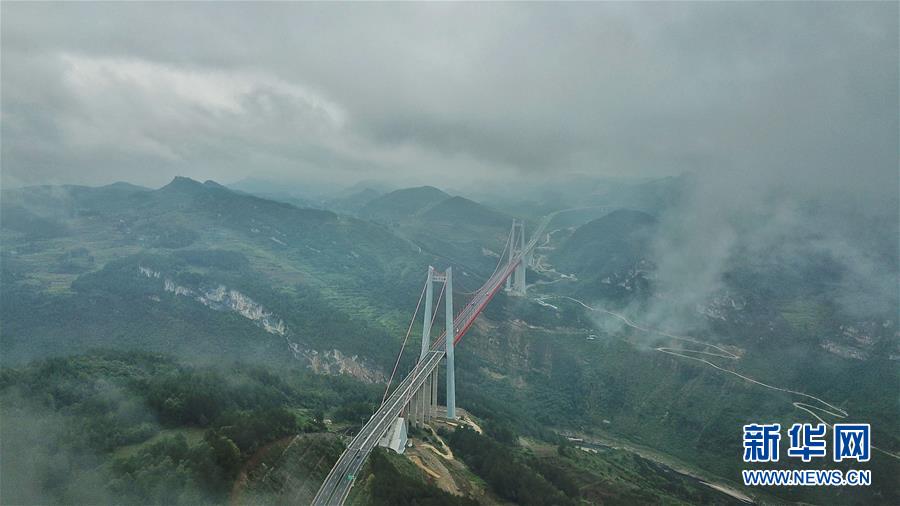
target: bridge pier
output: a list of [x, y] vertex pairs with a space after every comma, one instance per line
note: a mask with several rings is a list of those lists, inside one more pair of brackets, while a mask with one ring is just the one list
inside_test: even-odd
[[412, 403], [412, 408], [414, 411], [413, 426], [416, 428], [420, 428], [421, 424], [419, 408], [420, 408], [419, 399], [421, 394], [421, 390], [417, 390], [414, 396]]
[[423, 384], [418, 393], [418, 399], [417, 406], [418, 412], [419, 428], [423, 428], [427, 421], [427, 412], [426, 397], [429, 392], [428, 392], [426, 383]]
[[416, 427], [416, 393], [413, 393], [412, 397], [409, 401], [409, 416], [406, 417], [407, 422], [409, 422], [409, 428], [412, 429]]
[[428, 424], [429, 420], [430, 386], [430, 375], [423, 383], [420, 391], [421, 395], [420, 402], [420, 406], [422, 414], [422, 422], [423, 426]]
[[439, 376], [437, 368], [433, 373], [429, 374], [422, 384], [411, 396], [405, 407], [401, 410], [400, 414], [407, 422], [410, 428], [422, 429], [426, 424], [430, 424], [438, 414], [438, 394]]
[[439, 378], [437, 369], [436, 368], [432, 376], [431, 386], [432, 390], [431, 401], [431, 407], [430, 411], [433, 419], [437, 415], [438, 395], [438, 386]]

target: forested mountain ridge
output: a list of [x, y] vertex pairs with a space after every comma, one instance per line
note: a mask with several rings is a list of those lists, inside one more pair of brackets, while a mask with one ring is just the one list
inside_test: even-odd
[[[115, 353], [166, 353], [165, 362], [206, 372], [175, 377], [202, 384], [222, 362], [288, 374], [303, 370], [295, 391], [317, 390], [320, 382], [350, 380], [314, 375], [310, 371], [352, 376], [366, 384], [381, 384], [393, 363], [427, 265], [454, 266], [458, 307], [497, 263], [512, 217], [466, 198], [445, 196], [389, 223], [287, 204], [229, 190], [216, 183], [177, 178], [157, 191], [133, 186], [27, 188], [4, 193], [2, 223], [2, 345], [9, 407], [35, 409], [15, 395], [46, 397], [47, 387], [31, 379], [55, 367], [73, 368], [99, 359], [102, 365], [74, 374], [86, 381], [79, 389], [106, 392], [104, 374], [120, 375]], [[606, 313], [590, 310], [565, 296], [627, 315], [647, 326], [645, 309], [666, 298], [655, 277], [661, 217], [634, 210], [614, 209], [578, 227], [552, 228], [539, 242], [537, 273], [530, 271], [527, 298], [498, 294], [458, 350], [458, 391], [461, 404], [485, 423], [489, 437], [501, 443], [510, 467], [492, 475], [471, 450], [461, 457], [503, 497], [516, 498], [529, 488], [509, 476], [539, 474], [541, 495], [595, 500], [609, 495], [646, 501], [708, 498], [711, 490], [685, 479], [657, 481], [671, 472], [617, 453], [586, 458], [577, 449], [532, 458], [514, 434], [540, 445], [556, 445], [561, 432], [594, 432], [644, 444], [696, 466], [710, 479], [733, 480], [739, 443], [731, 431], [755, 415], [787, 421], [798, 413], [788, 398], [663, 351], [685, 342], [628, 326]], [[877, 439], [891, 451], [897, 447], [896, 435], [887, 430], [897, 417], [880, 394], [856, 398], [840, 378], [852, 378], [873, 394], [889, 385], [879, 379], [896, 377], [888, 351], [873, 353], [869, 362], [847, 359], [822, 347], [818, 330], [840, 321], [833, 313], [788, 302], [827, 288], [832, 263], [803, 263], [777, 272], [737, 258], [723, 279], [733, 291], [713, 306], [701, 306], [694, 317], [710, 325], [692, 336], [723, 347], [740, 361], [725, 363], [744, 374], [820, 396], [875, 424]], [[213, 452], [231, 448], [207, 431], [224, 431], [233, 417], [202, 411], [219, 404], [219, 392], [204, 392], [198, 398], [140, 399], [165, 411], [189, 404], [203, 415], [175, 419], [161, 411], [125, 422], [105, 420], [115, 431], [116, 448], [107, 448], [98, 462], [116, 462], [113, 475], [136, 485], [139, 495], [174, 502], [194, 501], [200, 474]], [[278, 394], [292, 419], [273, 412], [273, 426], [252, 429], [281, 435], [327, 415], [350, 426], [370, 415], [380, 396], [377, 387], [363, 387], [358, 395], [330, 396], [320, 417], [294, 393]], [[180, 476], [177, 496], [164, 494], [153, 479], [138, 476], [144, 467], [158, 469], [162, 477]], [[316, 475], [324, 470], [298, 462], [288, 439], [265, 442], [293, 457], [278, 461]], [[253, 400], [224, 411], [269, 413], [268, 394], [252, 393]], [[404, 494], [443, 497], [404, 478], [383, 471], [371, 480], [408, 480]], [[337, 447], [326, 441], [302, 439], [320, 456], [331, 459]], [[141, 456], [119, 462], [107, 454], [134, 444]], [[66, 416], [86, 410], [53, 399], [49, 410]], [[235, 475], [227, 474], [207, 489], [219, 494]], [[878, 477], [894, 472], [894, 463], [877, 460]], [[751, 302], [770, 293], [785, 294], [764, 307]], [[405, 353], [399, 371], [410, 369], [416, 353]], [[188, 474], [178, 474], [159, 462], [167, 458]], [[291, 494], [289, 486], [264, 480], [266, 486]], [[98, 411], [114, 418], [119, 406], [114, 403]], [[634, 492], [636, 468], [642, 474], [641, 493]], [[241, 434], [224, 435], [242, 450]], [[82, 497], [62, 488], [56, 498]], [[787, 495], [792, 500], [816, 499], [816, 495]], [[863, 503], [870, 494], [844, 497]], [[365, 495], [392, 490], [372, 486]], [[418, 323], [408, 346], [415, 350]], [[239, 450], [241, 463], [255, 459]], [[552, 472], [550, 461], [567, 471]]]
[[135, 352], [94, 351], [90, 354], [44, 360], [0, 373], [0, 397], [4, 411], [0, 431], [4, 444], [0, 459], [3, 469], [2, 501], [6, 504], [147, 504], [224, 504], [243, 462], [273, 441], [303, 433], [324, 431], [325, 412], [338, 424], [356, 418], [356, 411], [336, 408], [374, 400], [375, 390], [348, 379], [314, 375], [297, 365], [286, 369], [224, 362], [215, 366], [193, 366], [173, 357]]
[[[219, 348], [248, 356], [286, 356], [339, 349], [348, 357], [358, 356], [374, 372], [375, 364], [390, 362], [380, 343], [398, 326], [395, 319], [380, 316], [404, 306], [430, 259], [411, 244], [377, 224], [323, 210], [305, 209], [231, 191], [211, 181], [204, 183], [178, 177], [156, 191], [120, 184], [98, 188], [76, 187], [38, 187], [4, 191], [2, 206], [3, 272], [4, 360], [20, 360], [103, 345], [140, 347], [147, 350]], [[259, 325], [263, 313], [284, 324], [284, 332], [273, 334]], [[242, 296], [256, 304], [237, 310]], [[75, 317], [86, 325], [66, 324]]]
[[425, 208], [450, 197], [447, 193], [432, 186], [400, 189], [378, 197], [365, 204], [359, 212], [376, 220], [388, 221], [408, 218], [420, 212]]
[[[900, 333], [894, 313], [898, 296], [885, 289], [881, 298], [871, 291], [895, 273], [889, 262], [877, 262], [842, 251], [847, 247], [821, 248], [818, 243], [828, 243], [811, 218], [804, 217], [805, 223], [760, 247], [750, 225], [761, 217], [751, 216], [729, 233], [727, 257], [717, 261], [715, 279], [704, 280], [689, 276], [687, 269], [702, 272], [703, 266], [669, 249], [687, 241], [672, 233], [672, 218], [657, 218], [638, 210], [616, 209], [601, 217], [576, 227], [555, 230], [557, 244], [545, 257], [558, 272], [576, 275], [577, 281], [566, 286], [566, 293], [590, 300], [600, 300], [616, 308], [630, 307], [630, 312], [665, 326], [707, 332], [741, 345], [749, 340], [794, 346], [801, 342], [847, 358], [862, 360], [874, 357], [900, 359]], [[689, 255], [699, 258], [704, 247], [715, 249], [723, 238], [713, 236], [691, 243]], [[879, 240], [854, 243], [860, 249], [867, 248], [872, 255], [883, 255]], [[675, 303], [680, 299], [689, 299], [691, 304]]]

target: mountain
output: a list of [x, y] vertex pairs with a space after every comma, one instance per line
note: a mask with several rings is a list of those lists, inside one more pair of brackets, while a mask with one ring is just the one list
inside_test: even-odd
[[[493, 207], [519, 217], [536, 220], [547, 214], [565, 209], [572, 210], [559, 218], [565, 218], [570, 226], [583, 224], [597, 216], [598, 212], [604, 214], [611, 208], [620, 208], [640, 210], [656, 216], [680, 203], [696, 177], [691, 174], [659, 178], [617, 178], [574, 174], [576, 175], [559, 175], [537, 183], [530, 178], [519, 182], [512, 181], [502, 185], [480, 185], [460, 189], [457, 193], [481, 202], [490, 202]], [[606, 207], [607, 211], [599, 210]]]
[[[372, 221], [328, 211], [302, 208], [186, 178], [177, 178], [164, 187], [36, 187], [4, 192], [0, 220], [1, 403], [3, 440], [23, 441], [19, 460], [3, 451], [3, 468], [58, 481], [52, 500], [2, 492], [7, 503], [114, 503], [89, 491], [133, 495], [134, 503], [224, 503], [229, 490], [243, 490], [248, 503], [310, 496], [341, 449], [338, 433], [351, 432], [379, 406], [428, 265], [453, 266], [457, 310], [496, 265], [512, 218], [487, 205], [430, 188], [410, 189], [376, 199], [397, 218]], [[763, 263], [750, 251], [735, 255], [722, 280], [726, 292], [699, 309], [709, 325], [679, 338], [644, 309], [682, 294], [659, 290], [649, 258], [658, 219], [643, 211], [617, 209], [576, 228], [551, 228], [535, 256], [558, 269], [532, 277], [526, 298], [498, 293], [457, 350], [457, 400], [484, 433], [478, 435], [444, 425], [434, 433], [414, 432], [411, 453], [441, 477], [437, 480], [405, 457], [376, 455], [355, 491], [362, 503], [410, 503], [429, 494], [448, 504], [469, 501], [515, 502], [527, 494], [544, 503], [733, 503], [737, 500], [708, 485], [732, 487], [741, 468], [739, 426], [755, 419], [790, 423], [808, 416], [792, 402], [814, 402], [789, 390], [820, 398], [871, 424], [878, 447], [898, 452], [897, 412], [891, 400], [900, 372], [890, 354], [894, 324], [851, 325], [838, 317], [829, 299], [843, 273], [828, 258], [804, 257], [799, 264]], [[872, 458], [874, 486], [839, 491], [739, 489], [760, 503], [897, 502], [892, 483], [898, 464], [880, 453]], [[420, 328], [417, 322], [397, 370], [401, 375], [414, 365]], [[435, 494], [435, 484], [455, 488], [466, 497]], [[454, 459], [440, 459], [426, 445], [454, 453]], [[86, 492], [80, 485], [85, 475], [101, 485]], [[841, 418], [817, 410], [830, 424]], [[625, 313], [633, 326], [610, 312]]]
[[375, 180], [370, 179], [358, 181], [348, 186], [330, 194], [330, 198], [341, 198], [356, 194], [366, 190], [374, 190], [379, 196], [388, 193], [397, 189], [397, 187], [393, 185], [380, 180]]
[[323, 204], [326, 209], [353, 214], [357, 213], [369, 203], [383, 195], [383, 193], [371, 188], [366, 187], [357, 191], [340, 195], [330, 199]]
[[[381, 343], [393, 339], [394, 326], [363, 318], [403, 306], [426, 265], [434, 261], [380, 225], [326, 211], [301, 208], [230, 190], [219, 184], [178, 177], [158, 190], [119, 185], [97, 188], [75, 187], [34, 187], [4, 192], [0, 238], [2, 242], [2, 295], [4, 362], [17, 362], [48, 355], [66, 354], [99, 346], [175, 352], [201, 357], [220, 355], [262, 360], [281, 359], [308, 361], [326, 369], [343, 360], [342, 368], [358, 369], [360, 377], [375, 379], [391, 354]], [[351, 365], [354, 356], [366, 357]]]
[[296, 182], [272, 180], [257, 178], [246, 178], [225, 186], [230, 190], [280, 202], [286, 203], [303, 208], [324, 208], [324, 204], [337, 189], [334, 184], [317, 184], [311, 183], [301, 184]]
[[248, 177], [226, 185], [230, 189], [255, 195], [279, 195], [284, 197], [313, 202], [321, 201], [333, 194], [342, 190], [338, 184], [330, 182], [318, 182], [306, 180], [302, 181], [279, 179], [268, 179], [264, 177]]
[[428, 186], [396, 190], [373, 200], [361, 207], [360, 214], [376, 220], [388, 222], [406, 219], [420, 212], [425, 208], [449, 198], [448, 194], [436, 188]]
[[[577, 280], [570, 287], [572, 293], [620, 307], [630, 306], [636, 314], [649, 314], [671, 326], [709, 331], [728, 341], [743, 346], [746, 342], [767, 343], [771, 346], [792, 346], [815, 347], [843, 357], [858, 360], [900, 357], [900, 349], [891, 307], [896, 307], [896, 296], [886, 289], [882, 295], [871, 294], [872, 280], [895, 277], [897, 273], [885, 265], [875, 275], [860, 267], [870, 261], [854, 257], [850, 263], [839, 248], [830, 252], [820, 246], [822, 234], [808, 227], [798, 227], [770, 242], [762, 253], [750, 228], [740, 228], [756, 218], [749, 214], [736, 224], [737, 234], [719, 276], [697, 288], [692, 279], [671, 266], [661, 276], [656, 262], [670, 253], [652, 242], [660, 227], [655, 218], [641, 211], [619, 209], [579, 227], [554, 250], [549, 251], [548, 260], [558, 272], [576, 274]], [[705, 245], [692, 242], [691, 246], [699, 252]]]
[[32, 186], [10, 190], [4, 189], [1, 193], [0, 204], [5, 208], [22, 207], [43, 217], [56, 219], [72, 217], [76, 213], [99, 213], [127, 205], [135, 195], [151, 191], [147, 188], [122, 182], [117, 182], [106, 186], [94, 187], [74, 185], [50, 186]]
[[645, 256], [656, 220], [653, 216], [641, 211], [618, 209], [603, 217], [591, 221], [577, 228], [554, 255], [553, 260], [559, 267], [581, 275], [593, 274], [603, 275], [632, 266], [634, 262]]
[[641, 210], [658, 217], [665, 210], [677, 205], [683, 198], [687, 189], [696, 183], [692, 174], [672, 176], [631, 184], [622, 184], [611, 187], [603, 194], [602, 200], [606, 204], [617, 207]]
[[654, 217], [641, 211], [620, 209], [578, 227], [549, 258], [558, 271], [576, 274], [580, 281], [582, 294], [620, 298], [628, 297], [647, 288], [645, 274], [653, 268], [648, 261], [650, 243], [657, 222]]
[[512, 220], [511, 216], [466, 198], [458, 196], [452, 197], [442, 190], [428, 186], [397, 190], [382, 196], [368, 203], [358, 212], [359, 216], [386, 224], [398, 235], [404, 237], [427, 253], [446, 259], [452, 259], [463, 271], [464, 277], [473, 274], [480, 276], [489, 275], [496, 266], [498, 257], [504, 246]]
[[512, 217], [466, 198], [457, 196], [444, 199], [421, 212], [420, 218], [425, 221], [437, 223], [447, 223], [460, 226], [495, 227], [501, 228], [510, 226]]

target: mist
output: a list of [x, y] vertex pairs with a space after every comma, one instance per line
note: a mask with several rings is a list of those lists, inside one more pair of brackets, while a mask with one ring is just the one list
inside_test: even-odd
[[772, 293], [776, 297], [814, 297], [813, 293], [791, 292], [791, 283], [818, 287], [820, 292], [836, 295], [834, 302], [847, 318], [895, 320], [899, 297], [896, 282], [898, 267], [898, 232], [897, 171], [886, 167], [885, 172], [862, 181], [836, 177], [828, 181], [816, 181], [811, 178], [785, 177], [764, 170], [728, 175], [710, 173], [694, 175], [679, 203], [663, 214], [652, 244], [651, 260], [655, 265], [655, 281], [661, 294], [645, 309], [644, 319], [664, 327], [681, 330], [706, 328], [706, 320], [698, 316], [716, 295], [739, 297], [727, 284], [727, 275], [737, 269], [755, 272], [762, 286], [769, 286], [773, 278], [782, 277], [787, 287]]

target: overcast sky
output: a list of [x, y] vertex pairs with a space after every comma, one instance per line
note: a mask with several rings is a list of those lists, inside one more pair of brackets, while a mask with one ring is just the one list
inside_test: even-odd
[[209, 4], [16, 4], [2, 3], [2, 184], [76, 183], [99, 184], [122, 180], [158, 187], [177, 174], [229, 183], [247, 176], [347, 182], [375, 178], [459, 186], [455, 181], [559, 173], [641, 176], [671, 175], [685, 170], [764, 174], [821, 185], [824, 180], [896, 191], [898, 139], [898, 2], [870, 3], [472, 4]]

